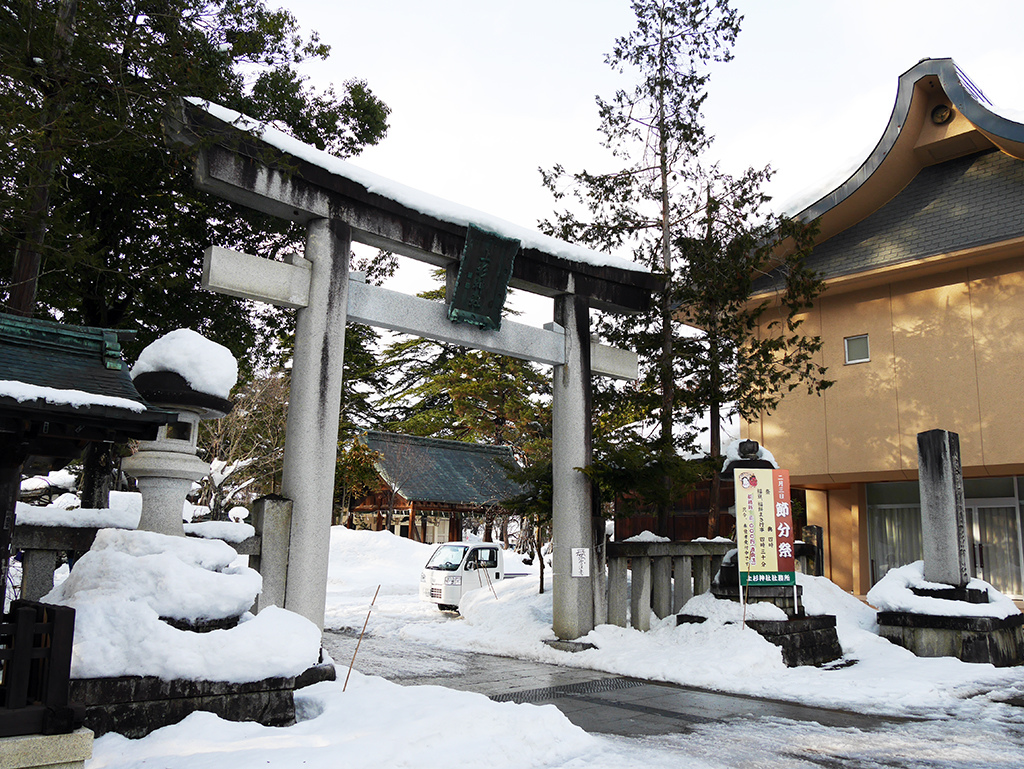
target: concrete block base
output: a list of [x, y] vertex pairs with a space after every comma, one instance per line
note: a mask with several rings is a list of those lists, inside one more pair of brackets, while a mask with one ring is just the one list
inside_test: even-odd
[[159, 728], [179, 722], [196, 710], [210, 711], [227, 720], [240, 721], [255, 721], [268, 726], [284, 726], [294, 722], [294, 678], [271, 678], [249, 683], [234, 683], [180, 680], [166, 680], [154, 677], [125, 676], [116, 678], [72, 679], [69, 696], [86, 707], [85, 724], [98, 736], [113, 731], [130, 738], [140, 738]]
[[1024, 615], [1015, 615], [1005, 619], [986, 617], [956, 617], [916, 614], [905, 612], [878, 612], [879, 634], [891, 642], [908, 649], [918, 656], [925, 657], [947, 656], [974, 663], [988, 663], [998, 667], [1014, 666], [1024, 663]]
[[835, 615], [821, 615], [795, 618], [784, 621], [748, 621], [748, 625], [773, 644], [781, 647], [785, 664], [789, 667], [806, 665], [819, 666], [841, 659], [843, 652], [838, 640]]
[[[765, 620], [747, 621], [746, 625], [773, 644], [781, 648], [785, 664], [789, 667], [794, 667], [806, 665], [819, 666], [840, 659], [843, 653], [837, 637], [835, 615], [819, 615], [773, 621]], [[691, 615], [677, 615], [677, 624], [703, 622], [707, 618]]]
[[55, 735], [24, 735], [0, 738], [0, 769], [81, 769], [86, 761], [92, 757], [93, 732], [86, 728], [80, 728], [70, 733]]
[[[744, 590], [745, 602], [750, 603], [766, 602], [777, 606], [782, 609], [790, 618], [802, 616], [804, 612], [801, 601], [803, 588], [799, 586], [747, 586]], [[716, 598], [740, 601], [740, 588], [738, 584], [726, 584], [712, 583], [711, 592]]]

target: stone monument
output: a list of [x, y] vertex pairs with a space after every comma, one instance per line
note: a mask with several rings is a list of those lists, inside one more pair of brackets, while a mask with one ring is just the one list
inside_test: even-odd
[[887, 590], [881, 590], [885, 577], [867, 596], [869, 602], [880, 609], [877, 615], [880, 636], [923, 657], [951, 656], [967, 662], [989, 663], [1000, 667], [1024, 663], [1024, 615], [1017, 613], [1004, 616], [1001, 609], [987, 610], [978, 605], [990, 603], [989, 590], [970, 587], [971, 568], [958, 433], [936, 429], [917, 434], [924, 584], [910, 585], [906, 599], [891, 599]]
[[959, 434], [939, 429], [917, 434], [919, 479], [925, 580], [963, 590], [970, 580], [969, 555], [959, 441]]

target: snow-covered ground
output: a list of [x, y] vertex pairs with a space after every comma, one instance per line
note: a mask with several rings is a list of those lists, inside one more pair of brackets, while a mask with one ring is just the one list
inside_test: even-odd
[[[801, 578], [808, 612], [837, 614], [840, 640], [850, 664], [829, 669], [784, 667], [779, 650], [736, 622], [736, 607], [699, 596], [686, 610], [711, 616], [705, 624], [676, 627], [670, 618], [646, 633], [602, 625], [586, 638], [598, 648], [575, 654], [554, 651], [541, 642], [551, 635], [551, 592], [539, 596], [536, 569], [509, 562], [508, 571], [528, 574], [497, 584], [497, 597], [484, 590], [469, 594], [462, 603], [462, 619], [455, 620], [418, 600], [419, 573], [432, 548], [386, 534], [333, 529], [326, 620], [328, 628], [359, 632], [365, 621], [376, 642], [391, 643], [396, 660], [410, 643], [430, 644], [442, 649], [472, 650], [874, 714], [922, 719], [867, 731], [774, 719], [701, 725], [683, 734], [654, 738], [630, 738], [590, 735], [573, 725], [555, 707], [496, 703], [480, 695], [433, 687], [404, 687], [354, 671], [344, 692], [344, 668], [338, 682], [318, 684], [298, 693], [299, 723], [282, 729], [227, 722], [201, 712], [140, 740], [130, 741], [113, 734], [98, 739], [89, 767], [213, 767], [229, 769], [254, 766], [443, 767], [483, 762], [492, 767], [668, 767], [853, 766], [1018, 767], [1024, 764], [1024, 707], [1024, 669], [1003, 669], [945, 659], [920, 659], [878, 637], [872, 610], [823, 579]], [[380, 590], [372, 611], [369, 605], [379, 584]]]

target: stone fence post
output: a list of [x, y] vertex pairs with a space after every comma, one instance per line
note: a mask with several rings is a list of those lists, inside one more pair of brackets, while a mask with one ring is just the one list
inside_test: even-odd
[[261, 574], [263, 581], [262, 593], [257, 597], [256, 606], [257, 613], [271, 604], [283, 608], [285, 601], [292, 513], [292, 500], [275, 495], [268, 495], [254, 500], [252, 507], [253, 524], [261, 540], [260, 555], [249, 557], [249, 565]]

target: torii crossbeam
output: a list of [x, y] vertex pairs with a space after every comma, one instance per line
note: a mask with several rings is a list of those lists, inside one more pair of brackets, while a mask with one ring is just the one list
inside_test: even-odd
[[[628, 314], [646, 309], [663, 280], [639, 266], [537, 233], [373, 175], [239, 114], [205, 102], [187, 101], [169, 130], [172, 139], [195, 147], [195, 182], [199, 188], [260, 211], [307, 225], [305, 256], [285, 264], [214, 247], [207, 252], [203, 284], [210, 289], [298, 309], [281, 494], [294, 502], [284, 605], [323, 626], [344, 345], [345, 323], [352, 320], [553, 365], [553, 572], [554, 632], [561, 639], [577, 639], [594, 627], [595, 615], [591, 486], [588, 479], [573, 468], [588, 466], [591, 459], [590, 374], [635, 378], [636, 354], [591, 343], [589, 308]], [[505, 321], [495, 332], [449, 321], [443, 305], [364, 284], [348, 270], [351, 242], [364, 243], [452, 270], [461, 260], [470, 227], [520, 241], [508, 285], [554, 298], [554, 323], [541, 329]]]

